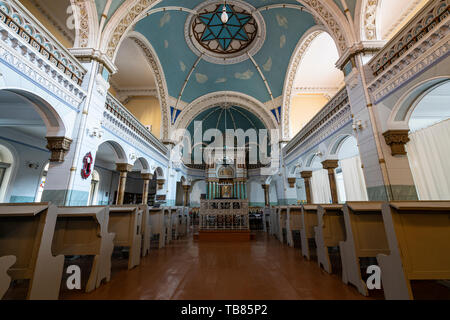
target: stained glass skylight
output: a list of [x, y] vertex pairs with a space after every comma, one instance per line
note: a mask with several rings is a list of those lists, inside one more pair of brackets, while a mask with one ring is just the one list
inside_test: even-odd
[[223, 23], [221, 19], [224, 4], [215, 4], [214, 7], [205, 9], [194, 19], [193, 26], [193, 33], [196, 39], [204, 48], [213, 52], [226, 54], [238, 52], [248, 47], [253, 41], [257, 34], [257, 24], [252, 15], [243, 9], [239, 8], [235, 5], [226, 4], [226, 11], [229, 18], [227, 23]]

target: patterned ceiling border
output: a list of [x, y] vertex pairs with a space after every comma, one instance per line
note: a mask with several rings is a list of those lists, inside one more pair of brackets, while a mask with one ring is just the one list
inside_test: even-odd
[[76, 6], [78, 9], [72, 11], [78, 24], [75, 28], [75, 39], [74, 48], [93, 48], [96, 46], [96, 42], [98, 35], [98, 19], [97, 12], [94, 0], [70, 0], [72, 6]]
[[[134, 0], [125, 2], [115, 13], [106, 27], [102, 39], [101, 50], [107, 54], [113, 61], [121, 42], [127, 33], [148, 9], [162, 1], [163, 0]], [[336, 42], [340, 53], [345, 52], [347, 45], [353, 42], [345, 36], [350, 36], [351, 32], [350, 27], [343, 13], [338, 8], [336, 4], [331, 0], [298, 0], [298, 2], [304, 5], [309, 11], [318, 16]]]

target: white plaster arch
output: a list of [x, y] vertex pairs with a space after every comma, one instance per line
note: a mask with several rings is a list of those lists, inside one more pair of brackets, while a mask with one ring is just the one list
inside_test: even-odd
[[328, 151], [328, 155], [337, 157], [337, 156], [342, 145], [348, 138], [352, 137], [356, 139], [357, 138], [353, 135], [346, 133], [342, 133], [344, 134], [339, 134], [338, 136], [334, 137], [330, 144], [329, 145]]
[[52, 105], [43, 98], [35, 93], [25, 89], [21, 88], [9, 87], [4, 88], [0, 88], [0, 91], [5, 91], [13, 93], [20, 97], [22, 99], [29, 103], [32, 108], [37, 112], [43, 121], [45, 125], [47, 130], [46, 135], [48, 137], [61, 137], [66, 136], [67, 132], [65, 123], [62, 116]]
[[74, 17], [76, 22], [75, 31], [75, 39], [74, 48], [95, 48], [97, 45], [99, 29], [99, 24], [96, 6], [94, 0], [70, 0], [72, 7], [76, 6], [79, 9], [72, 9]]
[[[163, 0], [131, 0], [126, 2], [118, 8], [106, 26], [104, 30], [100, 47], [101, 51], [106, 53], [113, 60], [118, 48], [123, 40], [125, 35], [133, 28], [134, 24], [142, 18], [146, 13], [150, 9], [161, 2]], [[302, 4], [320, 20], [323, 25], [325, 25], [331, 35], [338, 44], [339, 52], [343, 53], [349, 45], [353, 43], [351, 28], [344, 14], [333, 0], [297, 0]]]
[[292, 92], [294, 84], [298, 69], [300, 66], [304, 56], [309, 48], [314, 39], [318, 36], [323, 32], [327, 32], [327, 29], [323, 26], [316, 25], [308, 30], [303, 36], [298, 43], [294, 51], [292, 56], [288, 67], [284, 84], [283, 95], [282, 127], [282, 134], [283, 138], [290, 139], [290, 121], [289, 123], [292, 97]]
[[140, 33], [135, 31], [131, 31], [125, 38], [129, 38], [133, 40], [142, 50], [153, 72], [155, 79], [158, 95], [159, 100], [161, 108], [162, 123], [161, 130], [161, 136], [164, 140], [168, 139], [169, 134], [170, 122], [170, 116], [169, 118], [170, 111], [170, 107], [168, 101], [169, 99], [167, 83], [166, 81], [164, 72], [160, 61], [153, 47], [146, 37]]
[[178, 141], [182, 130], [178, 129], [186, 129], [191, 121], [202, 112], [210, 108], [222, 105], [237, 106], [241, 107], [251, 112], [261, 120], [268, 130], [279, 129], [277, 122], [261, 102], [250, 96], [237, 92], [226, 92], [222, 91], [220, 92], [216, 92], [205, 95], [197, 99], [184, 108], [177, 120], [174, 127], [174, 134], [173, 141]]
[[0, 202], [5, 202], [5, 200], [10, 198], [20, 163], [20, 159], [19, 154], [12, 144], [6, 141], [0, 139], [0, 145], [4, 147], [10, 155], [11, 159], [11, 166], [8, 171], [4, 177], [4, 180], [1, 187], [0, 194]]
[[391, 112], [387, 122], [388, 130], [409, 130], [409, 121], [412, 114], [415, 108], [422, 99], [425, 96], [431, 91], [441, 85], [450, 81], [450, 76], [441, 76], [429, 79], [428, 79], [419, 83], [405, 92], [402, 96], [397, 102]]
[[129, 163], [127, 154], [124, 147], [119, 142], [114, 139], [109, 139], [111, 140], [104, 140], [98, 145], [97, 150], [98, 151], [101, 146], [105, 144], [107, 144], [112, 147], [117, 157], [117, 162], [115, 163]]

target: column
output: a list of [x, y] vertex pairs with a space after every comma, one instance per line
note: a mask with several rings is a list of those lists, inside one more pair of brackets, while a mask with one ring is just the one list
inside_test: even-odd
[[301, 176], [304, 180], [306, 196], [307, 198], [307, 202], [308, 204], [312, 204], [311, 186], [310, 181], [312, 177], [312, 171], [303, 171], [302, 173], [301, 171]]
[[148, 202], [149, 185], [150, 181], [153, 177], [152, 175], [153, 174], [145, 173], [141, 175], [143, 180], [143, 187], [142, 200], [142, 204], [146, 205]]
[[190, 187], [189, 185], [185, 185], [184, 187], [183, 185], [184, 193], [185, 193], [184, 204], [185, 207], [188, 207], [190, 203], [189, 195]]
[[122, 205], [124, 201], [124, 196], [126, 184], [127, 176], [128, 172], [130, 172], [133, 166], [129, 164], [125, 163], [121, 163], [123, 164], [116, 164], [117, 170], [118, 171], [120, 172], [120, 176], [118, 190], [116, 202], [117, 205]]
[[269, 192], [270, 185], [264, 184], [262, 184], [262, 187], [264, 191], [265, 205], [267, 207], [271, 206], [270, 205]]
[[324, 169], [328, 170], [328, 173], [330, 186], [332, 198], [332, 202], [334, 203], [338, 203], [338, 198], [336, 182], [335, 177], [335, 170], [338, 166], [338, 160], [326, 160], [322, 162], [322, 165]]

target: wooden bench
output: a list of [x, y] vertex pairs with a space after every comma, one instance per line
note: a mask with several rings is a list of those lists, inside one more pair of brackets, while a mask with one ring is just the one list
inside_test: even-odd
[[51, 248], [57, 217], [57, 208], [47, 203], [37, 204], [0, 204], [0, 299], [5, 294], [10, 285], [10, 280], [30, 280], [29, 287], [27, 293], [27, 299], [38, 299], [53, 300], [58, 299], [61, 280], [64, 264], [64, 256], [60, 255], [53, 256]]
[[164, 225], [164, 210], [162, 209], [157, 208], [153, 208], [149, 210], [150, 217], [151, 235], [151, 241], [152, 241], [157, 238], [158, 238], [158, 243], [157, 247], [160, 249], [165, 246], [164, 245], [164, 236], [163, 238], [164, 231], [163, 233]]
[[332, 266], [330, 260], [328, 249], [332, 247], [338, 247], [340, 242], [345, 240], [345, 224], [342, 211], [343, 205], [331, 204], [329, 205], [319, 205], [317, 212], [318, 224], [314, 229], [315, 233], [315, 238], [317, 249], [317, 257], [319, 266], [322, 266], [327, 273], [332, 273]]
[[142, 257], [143, 257], [147, 256], [150, 250], [151, 242], [151, 227], [150, 210], [148, 206], [149, 205], [140, 205], [139, 208], [142, 212], [142, 222], [141, 235], [142, 239], [141, 252]]
[[317, 215], [318, 205], [303, 205], [302, 208], [301, 223], [302, 223], [300, 231], [301, 237], [302, 254], [305, 258], [309, 260], [311, 259], [311, 255], [310, 251], [309, 244], [310, 239], [315, 239], [315, 233], [314, 229], [318, 224], [318, 220]]
[[383, 205], [382, 210], [383, 219], [390, 251], [390, 255], [379, 254], [377, 258], [382, 274], [382, 280], [385, 298], [389, 300], [399, 300], [414, 299], [411, 287], [411, 280], [450, 280], [450, 201], [430, 201], [412, 202], [395, 202]]
[[366, 283], [361, 276], [360, 258], [376, 258], [378, 254], [389, 254], [389, 249], [382, 216], [382, 206], [383, 202], [349, 202], [343, 207], [346, 235], [346, 240], [339, 243], [342, 266], [342, 279], [345, 284], [352, 283], [363, 296], [369, 296]]
[[295, 244], [294, 233], [300, 233], [300, 231], [302, 227], [302, 208], [299, 206], [292, 206], [288, 208], [289, 226], [289, 233], [292, 241], [290, 245], [295, 248]]
[[129, 252], [128, 269], [131, 269], [140, 264], [142, 237], [142, 224], [143, 208], [135, 205], [123, 205], [119, 206], [110, 206], [109, 215], [110, 213], [108, 231], [115, 234], [114, 242], [114, 246], [119, 247], [125, 247], [129, 248]]
[[287, 221], [288, 221], [287, 217], [288, 207], [284, 206], [280, 206], [278, 209], [279, 215], [279, 240], [284, 244], [290, 243], [289, 242], [288, 232], [288, 228]]
[[[108, 233], [108, 227], [110, 216], [109, 207], [99, 206], [92, 206], [88, 207], [57, 207], [57, 219], [52, 242], [52, 252], [54, 256], [60, 255], [65, 256], [94, 256], [93, 262], [85, 291], [90, 292], [99, 287], [103, 280], [110, 281], [111, 273], [111, 259], [114, 247], [114, 243], [115, 233]], [[54, 273], [50, 276], [53, 278], [58, 276], [58, 290], [62, 275]], [[48, 260], [45, 264], [51, 264]]]

